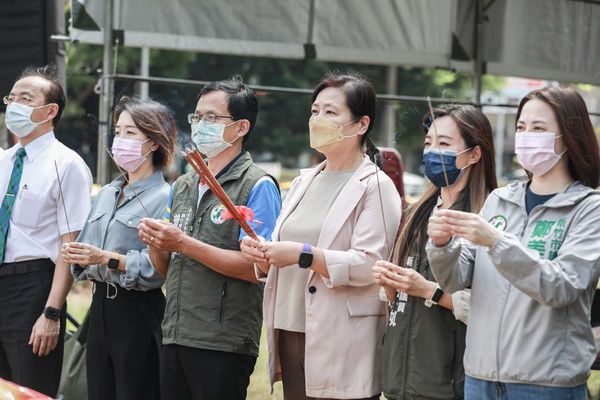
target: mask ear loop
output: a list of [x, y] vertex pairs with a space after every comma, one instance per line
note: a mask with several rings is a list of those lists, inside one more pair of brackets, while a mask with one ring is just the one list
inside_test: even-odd
[[[340, 132], [343, 136], [343, 140], [350, 138], [355, 137], [359, 135], [359, 133], [358, 131], [354, 134], [350, 135], [347, 136], [342, 133], [340, 129]], [[343, 130], [343, 128], [351, 124], [358, 122], [360, 119], [361, 118], [357, 118], [341, 126]], [[360, 130], [360, 126], [359, 128], [358, 130]]]
[[[144, 160], [145, 159], [147, 158], [148, 154], [152, 153], [154, 151], [151, 149], [144, 155], [143, 156]], [[142, 141], [142, 146], [147, 142], [151, 140], [151, 138], [148, 138], [148, 139], [143, 142]]]
[[[31, 120], [31, 113], [29, 116], [29, 120], [31, 123], [35, 123], [38, 126], [50, 120], [54, 118], [48, 118], [40, 122], [35, 122]], [[49, 106], [57, 103], [50, 103], [48, 104], [36, 107], [32, 107], [32, 112], [38, 109]]]

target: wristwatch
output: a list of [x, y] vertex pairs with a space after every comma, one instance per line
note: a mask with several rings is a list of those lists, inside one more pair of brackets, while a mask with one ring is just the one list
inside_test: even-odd
[[114, 254], [112, 254], [107, 265], [108, 268], [113, 270], [117, 270], [119, 266], [119, 259], [117, 258], [112, 258]]
[[303, 246], [303, 250], [300, 254], [298, 263], [299, 267], [305, 269], [309, 268], [312, 264], [313, 260], [312, 247], [308, 244], [304, 244]]
[[424, 303], [426, 307], [432, 307], [433, 305], [437, 305], [443, 294], [443, 292], [439, 286], [440, 285], [438, 285], [435, 290], [431, 297], [432, 298], [426, 299]]
[[48, 306], [49, 307], [45, 307], [43, 311], [43, 315], [48, 319], [53, 320], [55, 321], [59, 319], [62, 313], [62, 311], [58, 309]]

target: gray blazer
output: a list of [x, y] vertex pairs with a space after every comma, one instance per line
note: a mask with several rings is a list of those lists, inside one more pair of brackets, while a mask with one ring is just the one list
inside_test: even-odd
[[[91, 280], [116, 284], [126, 289], [146, 291], [162, 286], [164, 280], [152, 265], [149, 259], [147, 246], [139, 239], [137, 227], [141, 218], [148, 217], [140, 201], [149, 213], [151, 218], [161, 219], [166, 209], [170, 188], [159, 171], [140, 181], [133, 183], [133, 189], [127, 185], [123, 186], [124, 178], [120, 177], [103, 187], [96, 197], [87, 221], [76, 241], [90, 244], [106, 250], [126, 255], [126, 271], [110, 270], [104, 265], [89, 265], [86, 269], [75, 264], [70, 267], [75, 280]], [[125, 199], [118, 207], [117, 202], [122, 189]], [[135, 198], [134, 190], [140, 200]]]

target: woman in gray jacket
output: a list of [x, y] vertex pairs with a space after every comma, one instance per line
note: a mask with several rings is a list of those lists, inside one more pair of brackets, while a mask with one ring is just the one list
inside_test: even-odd
[[600, 245], [600, 193], [594, 190], [599, 184], [600, 167], [598, 143], [584, 101], [576, 91], [570, 88], [548, 87], [530, 93], [521, 101], [517, 115], [515, 146], [517, 158], [530, 177], [527, 182], [516, 182], [495, 191], [488, 197], [479, 215], [451, 210], [439, 210], [429, 219], [427, 252], [431, 268], [443, 289], [451, 292], [472, 286], [471, 303], [465, 360], [465, 399], [586, 399], [586, 380], [596, 353], [590, 322], [590, 306], [600, 272]]
[[119, 167], [127, 173], [129, 183], [121, 176], [104, 187], [97, 195], [87, 222], [76, 242], [63, 245], [62, 254], [66, 261], [72, 264], [72, 272], [76, 280], [90, 280], [95, 282], [87, 340], [87, 368], [88, 396], [90, 400], [158, 399], [160, 328], [166, 301], [161, 290], [163, 278], [151, 265], [146, 246], [139, 238], [137, 228], [141, 217], [161, 218], [165, 211], [170, 189], [159, 170], [169, 165], [173, 152], [176, 132], [175, 123], [168, 109], [160, 103], [132, 98], [122, 98], [114, 112], [114, 128], [115, 136], [112, 147], [113, 156]]

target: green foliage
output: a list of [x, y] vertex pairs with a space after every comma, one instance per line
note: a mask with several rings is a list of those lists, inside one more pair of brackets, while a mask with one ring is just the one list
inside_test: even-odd
[[[151, 76], [209, 81], [226, 79], [238, 73], [250, 84], [310, 89], [330, 70], [359, 72], [365, 74], [373, 83], [377, 93], [386, 93], [386, 67], [361, 64], [350, 64], [329, 63], [312, 60], [285, 60], [159, 50], [151, 50]], [[310, 95], [258, 92], [261, 107], [256, 127], [248, 146], [252, 152], [281, 161], [286, 166], [295, 167], [299, 154], [309, 150], [307, 126], [310, 107]], [[66, 115], [71, 117], [97, 115], [98, 97], [93, 90], [101, 73], [102, 50], [100, 46], [81, 44], [76, 45], [70, 44], [68, 48], [68, 86], [69, 104]], [[471, 79], [467, 74], [435, 69], [400, 67], [398, 71], [398, 82], [397, 93], [404, 95], [468, 99], [472, 85]], [[416, 169], [420, 157], [422, 139], [421, 118], [427, 111], [427, 105], [422, 102], [393, 102], [396, 113], [396, 146], [407, 160], [409, 169]], [[180, 144], [189, 139], [189, 127], [184, 116], [194, 110], [200, 85], [180, 85], [150, 84], [150, 96], [168, 105], [175, 113], [181, 134]], [[120, 48], [117, 55], [117, 72], [124, 74], [139, 74], [140, 50], [133, 48]], [[119, 81], [115, 86], [115, 98], [125, 94], [131, 95], [137, 93], [137, 83]], [[377, 121], [372, 137], [375, 143], [382, 143], [383, 133], [383, 124]], [[492, 91], [501, 85], [501, 81], [494, 77], [485, 77], [484, 86]], [[376, 121], [382, 120], [385, 102], [379, 101]]]

